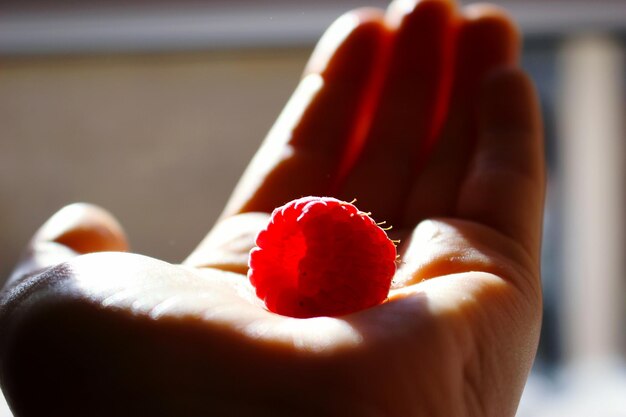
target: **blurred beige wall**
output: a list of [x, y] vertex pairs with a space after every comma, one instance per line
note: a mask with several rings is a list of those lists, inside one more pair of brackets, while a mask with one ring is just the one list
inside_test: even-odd
[[9, 58], [0, 58], [0, 256], [0, 282], [7, 276], [23, 247], [37, 227], [63, 205], [77, 201], [96, 203], [112, 211], [126, 228], [134, 251], [174, 262], [182, 260], [200, 240], [215, 220], [247, 162], [265, 135], [295, 86], [306, 61], [308, 50], [221, 52], [171, 55]]

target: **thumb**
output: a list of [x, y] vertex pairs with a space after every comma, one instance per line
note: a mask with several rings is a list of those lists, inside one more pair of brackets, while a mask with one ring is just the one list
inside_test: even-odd
[[8, 281], [9, 285], [46, 268], [59, 264], [81, 254], [105, 251], [128, 251], [128, 243], [122, 228], [112, 215], [100, 207], [84, 203], [75, 203], [64, 207], [54, 214], [35, 234], [27, 246], [17, 266]]

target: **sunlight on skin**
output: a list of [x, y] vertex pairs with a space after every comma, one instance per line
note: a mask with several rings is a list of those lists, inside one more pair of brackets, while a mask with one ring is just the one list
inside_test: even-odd
[[[157, 321], [161, 318], [204, 321], [210, 326], [236, 329], [244, 336], [257, 341], [290, 346], [297, 350], [318, 352], [357, 346], [362, 342], [362, 335], [347, 322], [339, 318], [321, 317], [303, 320], [277, 315], [266, 310], [261, 300], [257, 298], [246, 276], [209, 268], [197, 269], [173, 265], [140, 255], [113, 253], [99, 253], [78, 257], [70, 262], [78, 292], [102, 307], [141, 316], [146, 316]], [[115, 264], [114, 272], [105, 266]]]
[[481, 252], [478, 246], [467, 237], [454, 225], [441, 220], [428, 220], [420, 223], [406, 241], [405, 245], [402, 249], [402, 261], [397, 272], [397, 277], [394, 284], [394, 288], [411, 285], [434, 277], [467, 271], [468, 266], [473, 266], [475, 271], [489, 271], [495, 269], [493, 265], [493, 257]]
[[[98, 253], [77, 257], [69, 263], [74, 276], [76, 289], [89, 300], [103, 308], [138, 316], [148, 317], [156, 321], [162, 318], [181, 320], [196, 320], [204, 322], [209, 328], [234, 329], [239, 335], [264, 344], [281, 345], [293, 350], [325, 353], [348, 348], [358, 348], [367, 339], [392, 338], [395, 330], [402, 332], [413, 326], [417, 311], [423, 317], [463, 316], [460, 312], [476, 303], [473, 295], [477, 287], [500, 283], [500, 278], [483, 273], [470, 273], [438, 278], [391, 291], [389, 300], [381, 305], [340, 318], [322, 317], [299, 319], [278, 315], [268, 311], [254, 294], [254, 290], [245, 276], [210, 268], [196, 269], [173, 265], [140, 255], [113, 253]], [[357, 329], [353, 322], [367, 323]], [[114, 271], [106, 266], [115, 264]], [[410, 310], [415, 310], [414, 314], [406, 314]], [[420, 298], [427, 302], [416, 302]]]
[[52, 216], [39, 230], [35, 238], [36, 240], [53, 241], [66, 233], [68, 229], [75, 229], [76, 226], [82, 226], [82, 213], [84, 212], [84, 208], [78, 204], [77, 204], [64, 207]]
[[13, 272], [7, 281], [7, 284], [11, 283], [35, 270], [40, 269], [40, 265], [56, 265], [72, 257], [76, 256], [76, 252], [66, 246], [53, 242], [47, 242], [35, 242], [29, 250], [26, 255], [29, 258], [24, 259]]
[[[316, 94], [322, 89], [324, 82], [322, 77], [318, 74], [310, 74], [301, 81], [294, 93], [279, 116], [276, 122], [268, 134], [268, 138], [286, 138], [290, 139], [290, 136], [282, 134], [286, 129], [289, 129], [300, 120], [307, 107], [313, 100]], [[263, 145], [273, 149], [278, 148], [277, 144], [270, 140]]]
[[387, 11], [387, 17], [394, 17], [390, 22], [395, 23], [395, 19], [400, 18], [410, 13], [414, 9], [416, 4], [414, 0], [397, 0], [392, 2], [389, 7]]
[[[406, 320], [397, 320], [402, 317], [411, 322], [416, 316], [406, 314], [406, 309], [416, 308], [412, 298], [421, 297], [428, 300], [422, 313], [424, 317], [463, 316], [460, 312], [474, 305], [477, 288], [503, 284], [504, 280], [494, 275], [477, 272], [445, 276], [392, 290], [386, 303], [342, 318], [320, 317], [308, 319], [297, 319], [268, 312], [256, 295], [246, 276], [211, 268], [197, 269], [173, 265], [140, 255], [113, 253], [98, 253], [78, 257], [70, 262], [78, 292], [102, 307], [157, 320], [164, 317], [185, 320], [200, 320], [211, 326], [234, 329], [243, 336], [262, 343], [279, 344], [298, 351], [324, 352], [360, 346], [366, 337], [385, 332], [385, 339], [391, 335], [390, 326], [400, 329], [407, 325]], [[366, 316], [367, 330], [355, 328], [351, 323], [355, 319], [360, 322]], [[114, 271], [106, 266], [115, 264]]]
[[397, 28], [401, 25], [402, 21], [415, 7], [415, 0], [396, 0], [390, 4], [386, 12], [385, 18], [387, 25], [391, 28]]
[[325, 317], [316, 317], [308, 319], [283, 318], [276, 320], [258, 320], [246, 325], [242, 330], [245, 334], [255, 339], [261, 339], [268, 338], [272, 340], [280, 340], [284, 343], [290, 341], [296, 350], [300, 350], [320, 353], [332, 351], [338, 346], [347, 347], [356, 347], [362, 344], [363, 338], [359, 331], [347, 322], [339, 318]]
[[[76, 203], [64, 207], [52, 216], [37, 232], [32, 241], [46, 242], [44, 241], [55, 242], [70, 247], [78, 253], [88, 253], [106, 246], [109, 250], [128, 251], [128, 244], [123, 229], [115, 219], [107, 212], [93, 205], [85, 203]], [[90, 239], [84, 239], [87, 235]]]
[[[360, 21], [354, 11], [343, 15], [332, 24], [319, 41], [316, 47], [316, 53], [308, 63], [304, 73], [306, 75], [313, 73], [320, 74], [325, 71], [333, 56], [331, 52], [337, 50], [339, 46], [343, 44], [346, 39], [358, 25]], [[360, 12], [367, 13], [366, 8]]]

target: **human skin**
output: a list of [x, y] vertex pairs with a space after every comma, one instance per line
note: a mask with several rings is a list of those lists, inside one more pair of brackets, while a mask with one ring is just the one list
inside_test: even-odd
[[[330, 27], [314, 52], [298, 88], [237, 187], [218, 223], [193, 253], [179, 266], [129, 252], [121, 226], [103, 209], [83, 204], [68, 206], [51, 218], [35, 235], [0, 298], [0, 382], [15, 416], [357, 416], [361, 417], [422, 416], [513, 416], [536, 351], [541, 319], [541, 292], [539, 262], [544, 185], [543, 147], [538, 102], [531, 82], [517, 66], [520, 39], [510, 18], [492, 6], [473, 6], [461, 9], [447, 0], [395, 1], [388, 10], [360, 9], [348, 13]], [[267, 312], [246, 279], [247, 255], [272, 208], [303, 195], [331, 195], [346, 200], [358, 199], [359, 208], [394, 226], [394, 238], [400, 238], [401, 261], [387, 302], [343, 317], [298, 319]]]

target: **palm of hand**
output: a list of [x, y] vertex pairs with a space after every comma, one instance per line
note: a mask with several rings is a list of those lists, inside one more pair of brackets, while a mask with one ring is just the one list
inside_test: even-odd
[[[384, 18], [376, 10], [362, 10], [346, 15], [328, 31], [313, 57], [302, 82], [227, 207], [222, 221], [183, 265], [173, 265], [137, 255], [121, 253], [97, 253], [75, 257], [67, 247], [81, 253], [124, 249], [124, 242], [112, 219], [92, 208], [84, 209], [83, 218], [101, 218], [49, 239], [35, 239], [30, 267], [64, 263], [15, 282], [3, 298], [2, 378], [10, 403], [26, 415], [45, 403], [33, 404], [32, 394], [52, 401], [44, 405], [64, 415], [227, 415], [292, 416], [322, 415], [395, 416], [512, 415], [536, 348], [540, 315], [540, 295], [537, 266], [542, 192], [539, 134], [534, 98], [526, 80], [518, 71], [508, 71], [484, 81], [493, 68], [514, 64], [515, 35], [507, 19], [491, 9], [469, 10], [460, 18], [446, 1], [425, 1], [409, 10], [399, 1]], [[266, 312], [245, 278], [247, 254], [270, 209], [290, 199], [307, 194], [333, 194], [348, 200], [357, 195], [363, 208], [397, 226], [403, 257], [388, 303], [341, 318], [292, 319]], [[481, 125], [473, 122], [479, 85], [484, 84]], [[56, 259], [42, 256], [64, 244]], [[365, 129], [359, 129], [362, 120], [373, 120]], [[59, 402], [62, 391], [73, 397]], [[389, 77], [376, 78], [383, 67]], [[56, 383], [59, 373], [65, 376], [63, 384]], [[107, 402], [94, 411], [95, 402]]]

